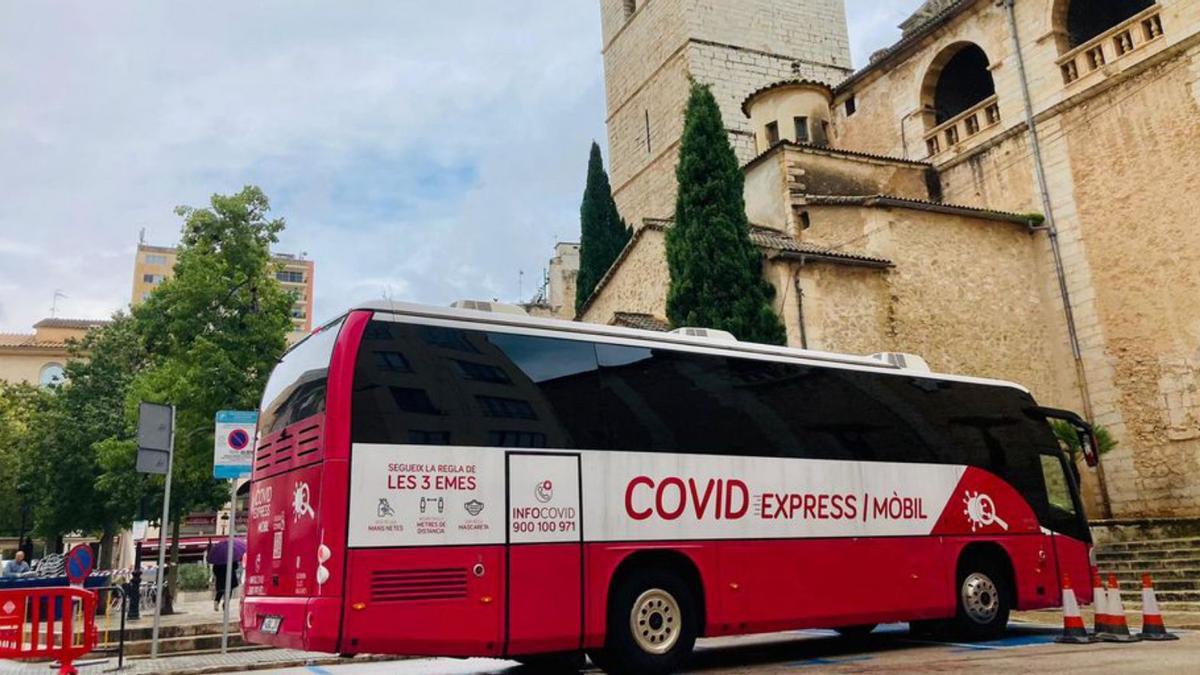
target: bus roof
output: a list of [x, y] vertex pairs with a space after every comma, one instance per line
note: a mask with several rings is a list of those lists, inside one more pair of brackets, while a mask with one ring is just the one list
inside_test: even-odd
[[734, 342], [709, 339], [677, 333], [667, 333], [648, 330], [507, 313], [432, 306], [385, 300], [360, 303], [346, 311], [365, 310], [424, 319], [465, 321], [477, 324], [545, 330], [584, 336], [634, 339], [685, 348], [700, 348], [734, 354], [750, 354], [794, 358], [836, 366], [876, 370], [881, 372], [1013, 388], [1029, 393], [1026, 387], [1010, 381], [930, 372], [908, 369], [865, 356], [777, 346], [741, 341]]

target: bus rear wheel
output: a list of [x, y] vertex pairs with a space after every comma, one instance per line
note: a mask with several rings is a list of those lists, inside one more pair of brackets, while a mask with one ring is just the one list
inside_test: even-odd
[[973, 641], [995, 639], [1006, 630], [1011, 607], [1012, 592], [1009, 587], [1008, 576], [1001, 565], [991, 558], [979, 557], [960, 565], [957, 588], [957, 612], [952, 628], [954, 634], [961, 639]]
[[675, 672], [691, 652], [699, 629], [695, 598], [687, 583], [669, 571], [661, 569], [634, 570], [618, 582], [611, 599], [605, 648], [600, 664], [607, 672], [659, 674]]

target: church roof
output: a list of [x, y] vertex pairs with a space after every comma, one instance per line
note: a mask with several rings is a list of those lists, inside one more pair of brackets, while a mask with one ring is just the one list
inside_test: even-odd
[[782, 232], [762, 227], [751, 227], [750, 239], [758, 248], [775, 252], [779, 257], [790, 258], [798, 258], [808, 261], [819, 261], [873, 267], [890, 267], [894, 264], [888, 259], [860, 253], [852, 253], [819, 246], [798, 240]]
[[1041, 214], [1025, 214], [915, 199], [882, 194], [868, 195], [810, 195], [803, 197], [809, 205], [839, 206], [881, 207], [905, 208], [1005, 222], [1026, 226], [1039, 223], [1042, 219]]
[[743, 101], [740, 108], [746, 117], [750, 117], [749, 107], [751, 102], [759, 96], [774, 90], [794, 86], [808, 86], [817, 88], [822, 90], [832, 98], [833, 92], [832, 87], [827, 83], [821, 81], [809, 79], [797, 79], [793, 78], [775, 82], [762, 87], [750, 93]]
[[665, 320], [654, 316], [650, 314], [625, 312], [615, 312], [612, 320], [609, 324], [624, 327], [661, 332], [667, 332], [671, 329], [669, 323]]

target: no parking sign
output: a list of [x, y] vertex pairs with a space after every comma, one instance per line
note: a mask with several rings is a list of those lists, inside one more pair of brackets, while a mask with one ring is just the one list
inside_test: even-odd
[[227, 479], [243, 477], [250, 474], [253, 459], [255, 426], [257, 422], [257, 413], [244, 411], [219, 411], [216, 415], [214, 459], [213, 476], [219, 479]]

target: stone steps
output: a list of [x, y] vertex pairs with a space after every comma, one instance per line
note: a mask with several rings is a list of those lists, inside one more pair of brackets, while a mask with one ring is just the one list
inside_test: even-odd
[[1097, 548], [1107, 552], [1112, 552], [1138, 550], [1174, 549], [1185, 549], [1200, 550], [1200, 537], [1187, 537], [1185, 538], [1172, 538], [1152, 540], [1137, 540], [1106, 543]]
[[1096, 553], [1098, 568], [1105, 580], [1110, 573], [1115, 574], [1119, 580], [1122, 600], [1127, 609], [1139, 609], [1141, 599], [1141, 574], [1151, 573], [1160, 606], [1166, 611], [1200, 612], [1200, 537], [1182, 537], [1164, 539], [1114, 542], [1097, 546]]
[[1097, 559], [1101, 561], [1147, 561], [1160, 560], [1164, 561], [1185, 560], [1193, 560], [1200, 556], [1200, 549], [1178, 548], [1174, 549], [1122, 550], [1118, 551], [1097, 550]]

